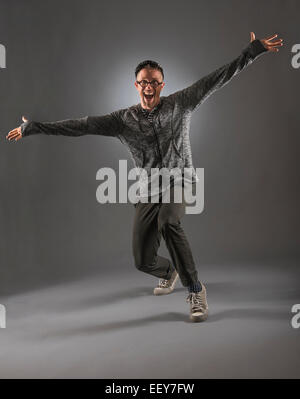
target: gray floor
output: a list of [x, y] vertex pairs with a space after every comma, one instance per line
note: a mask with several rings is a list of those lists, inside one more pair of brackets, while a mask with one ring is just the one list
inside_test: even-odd
[[0, 299], [7, 309], [7, 329], [0, 329], [0, 378], [217, 378], [300, 378], [300, 329], [293, 329], [290, 322], [292, 305], [300, 302], [300, 294], [296, 262], [267, 263], [255, 262], [246, 265], [202, 265], [202, 277], [207, 286], [210, 311], [210, 318], [204, 323], [190, 323], [188, 319], [188, 306], [185, 302], [186, 292], [179, 283], [173, 294], [162, 297], [152, 296], [152, 288], [156, 282], [155, 278], [126, 267], [123, 273], [100, 274], [79, 280]]

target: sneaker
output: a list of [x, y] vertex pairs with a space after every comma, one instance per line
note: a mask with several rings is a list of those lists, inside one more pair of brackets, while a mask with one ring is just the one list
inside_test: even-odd
[[200, 284], [202, 284], [202, 288], [201, 292], [193, 293], [189, 293], [189, 294], [186, 300], [187, 303], [190, 303], [190, 319], [194, 322], [198, 322], [206, 320], [208, 316], [208, 307], [206, 295], [206, 289], [203, 283]]
[[164, 279], [160, 279], [159, 282], [158, 286], [155, 288], [154, 289], [154, 295], [163, 295], [170, 294], [174, 289], [179, 276], [176, 270], [175, 269], [169, 280]]

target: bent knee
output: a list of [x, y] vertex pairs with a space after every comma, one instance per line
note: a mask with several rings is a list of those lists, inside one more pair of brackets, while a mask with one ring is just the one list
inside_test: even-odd
[[134, 258], [135, 262], [134, 263], [137, 270], [141, 271], [145, 271], [149, 269], [155, 263], [153, 258], [149, 259], [148, 257], [143, 256], [143, 254], [135, 254]]

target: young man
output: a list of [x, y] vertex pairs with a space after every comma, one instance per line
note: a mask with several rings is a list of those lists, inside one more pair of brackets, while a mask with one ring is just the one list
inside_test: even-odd
[[[249, 65], [261, 54], [269, 51], [278, 52], [278, 47], [283, 45], [282, 38], [271, 42], [279, 35], [274, 35], [261, 40], [255, 39], [255, 35], [251, 31], [251, 42], [237, 58], [187, 87], [166, 97], [159, 96], [164, 86], [164, 73], [162, 67], [154, 61], [147, 60], [139, 64], [135, 71], [136, 80], [134, 84], [140, 95], [140, 103], [102, 116], [89, 116], [77, 119], [42, 123], [23, 119], [21, 126], [9, 132], [7, 139], [16, 141], [23, 137], [41, 133], [57, 135], [76, 136], [92, 134], [116, 137], [127, 146], [136, 167], [146, 170], [149, 177], [153, 168], [165, 168], [169, 169], [178, 168], [182, 171], [186, 168], [192, 168], [191, 178], [183, 179], [192, 184], [197, 183], [197, 176], [193, 167], [189, 136], [190, 121], [192, 114], [211, 94], [225, 85], [236, 75]], [[192, 253], [180, 221], [185, 212], [186, 201], [184, 197], [181, 203], [175, 202], [173, 197], [174, 183], [167, 187], [159, 187], [158, 202], [151, 202], [152, 193], [148, 182], [144, 182], [140, 178], [140, 187], [145, 187], [149, 202], [139, 201], [135, 206], [135, 212], [132, 243], [135, 265], [139, 270], [159, 278], [158, 286], [154, 290], [155, 295], [170, 294], [173, 290], [179, 277], [182, 285], [188, 288], [189, 294], [186, 301], [190, 304], [190, 317], [192, 321], [202, 321], [207, 318], [208, 310], [205, 285], [199, 281]], [[160, 244], [162, 234], [172, 261], [157, 254]], [[169, 202], [161, 201], [168, 188], [171, 193]]]

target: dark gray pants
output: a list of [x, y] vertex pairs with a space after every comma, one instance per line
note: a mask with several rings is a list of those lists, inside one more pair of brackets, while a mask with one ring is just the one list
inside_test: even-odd
[[[146, 203], [138, 202], [135, 206], [135, 212], [133, 228], [133, 238], [132, 243], [135, 265], [137, 269], [156, 277], [169, 280], [175, 267], [178, 273], [183, 286], [188, 286], [194, 284], [198, 281], [198, 276], [190, 246], [184, 232], [181, 222], [182, 217], [184, 216], [186, 203], [184, 199], [182, 203], [174, 203], [173, 192], [173, 188], [170, 189], [171, 203], [162, 203], [160, 197], [160, 203]], [[161, 240], [161, 236], [163, 236], [172, 261], [157, 254]]]

